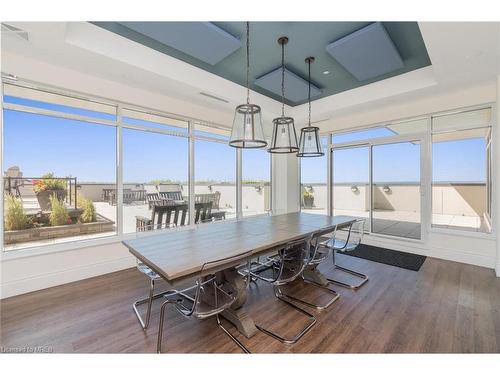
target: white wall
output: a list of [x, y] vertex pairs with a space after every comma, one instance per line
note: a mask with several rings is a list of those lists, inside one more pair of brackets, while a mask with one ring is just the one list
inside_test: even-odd
[[0, 298], [4, 298], [83, 279], [128, 268], [135, 266], [135, 258], [131, 256], [126, 247], [118, 242], [114, 243], [44, 254], [13, 259], [2, 259], [0, 277]]
[[[496, 93], [496, 101], [497, 105], [496, 118], [496, 122], [497, 126], [494, 130], [494, 138], [496, 139], [496, 143], [494, 145], [494, 153], [495, 157], [494, 159], [498, 163], [500, 160], [500, 92], [500, 74], [497, 78]], [[496, 208], [493, 205], [494, 211], [494, 220], [496, 223], [496, 232], [498, 237], [500, 234], [500, 174], [498, 164], [497, 165], [496, 170], [494, 170], [495, 175], [493, 177], [495, 181], [493, 191]], [[497, 238], [497, 242], [496, 245], [497, 249], [496, 272], [497, 277], [500, 277], [500, 238]]]

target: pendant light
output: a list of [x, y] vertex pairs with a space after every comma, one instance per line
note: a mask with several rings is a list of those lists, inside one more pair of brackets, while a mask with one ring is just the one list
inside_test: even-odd
[[304, 60], [308, 65], [308, 104], [309, 108], [308, 119], [308, 125], [301, 129], [300, 139], [299, 144], [299, 151], [297, 154], [298, 157], [319, 157], [325, 155], [323, 153], [319, 136], [319, 128], [311, 126], [311, 65], [315, 59], [314, 57], [309, 57]]
[[284, 112], [284, 77], [285, 73], [284, 56], [284, 47], [288, 42], [288, 37], [280, 37], [277, 42], [281, 45], [282, 53], [282, 59], [281, 63], [282, 73], [281, 89], [282, 95], [282, 110], [281, 117], [275, 118], [273, 121], [273, 130], [271, 144], [267, 152], [274, 153], [295, 153], [298, 151], [297, 138], [294, 125], [294, 119], [290, 117], [285, 117]]
[[246, 22], [246, 76], [247, 98], [246, 104], [239, 105], [236, 107], [235, 112], [229, 145], [236, 148], [262, 148], [267, 146], [262, 125], [261, 109], [258, 105], [250, 104], [249, 73], [250, 69], [250, 55], [249, 57], [250, 47], [249, 22]]

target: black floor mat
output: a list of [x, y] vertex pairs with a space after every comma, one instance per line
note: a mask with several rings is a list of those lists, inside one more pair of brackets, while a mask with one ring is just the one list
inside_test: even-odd
[[339, 253], [369, 260], [414, 271], [419, 271], [425, 260], [426, 256], [417, 255], [373, 246], [361, 244], [353, 251], [343, 253], [339, 252]]

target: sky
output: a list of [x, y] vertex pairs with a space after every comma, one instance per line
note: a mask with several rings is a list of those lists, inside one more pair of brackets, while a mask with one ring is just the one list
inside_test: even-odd
[[[4, 110], [4, 167], [19, 166], [25, 177], [38, 177], [49, 172], [62, 177], [68, 176], [77, 177], [79, 182], [114, 182], [116, 170], [116, 127], [8, 110]], [[156, 180], [188, 181], [188, 138], [123, 128], [123, 174], [124, 182], [148, 182]], [[200, 181], [211, 180], [234, 183], [236, 171], [236, 150], [223, 143], [195, 140], [195, 180]], [[245, 150], [243, 157], [243, 180], [258, 180], [269, 181], [269, 154], [264, 150]], [[5, 102], [34, 106], [44, 109], [58, 110], [69, 113], [91, 116], [95, 118], [113, 120], [112, 115], [10, 97], [6, 97]], [[132, 124], [147, 123], [144, 121], [126, 120]]]
[[[17, 164], [26, 177], [38, 177], [49, 172], [62, 177], [68, 176], [77, 177], [79, 182], [114, 182], [116, 170], [116, 127], [8, 110], [4, 110], [4, 169]], [[128, 129], [123, 129], [123, 166], [124, 182], [148, 182], [156, 180], [188, 181], [188, 142], [186, 138]], [[444, 142], [433, 145], [433, 180], [438, 181], [483, 182], [486, 178], [485, 166], [486, 160], [484, 139], [479, 138], [450, 142]], [[373, 172], [374, 182], [418, 182], [420, 175], [420, 148], [418, 144], [408, 142], [398, 144], [373, 146]], [[225, 144], [198, 140], [195, 143], [195, 180], [200, 181], [216, 181], [235, 183], [235, 149]], [[368, 182], [368, 147], [334, 151], [333, 177], [336, 182]], [[269, 181], [270, 155], [264, 150], [243, 150], [243, 180], [258, 180]], [[301, 183], [326, 183], [326, 156], [318, 158], [302, 158], [301, 163]], [[89, 116], [99, 119], [115, 119], [113, 115], [5, 96], [4, 101]], [[388, 129], [380, 128], [356, 133], [334, 136], [335, 143], [392, 135]]]

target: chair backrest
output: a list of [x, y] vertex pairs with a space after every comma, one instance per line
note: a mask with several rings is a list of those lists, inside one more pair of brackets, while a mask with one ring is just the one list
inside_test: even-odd
[[352, 250], [356, 248], [361, 242], [364, 234], [365, 223], [366, 219], [358, 219], [353, 222], [347, 227], [337, 231], [335, 235], [336, 242], [340, 242], [344, 243], [344, 250]]
[[279, 267], [272, 282], [275, 285], [282, 285], [290, 282], [298, 278], [303, 272], [305, 268], [309, 263], [312, 255], [311, 252], [311, 235], [309, 237], [289, 242], [278, 250], [279, 262]]
[[152, 210], [151, 223], [154, 229], [158, 229], [167, 228], [173, 226], [182, 226], [186, 225], [186, 221], [188, 210], [188, 204], [177, 204], [175, 205], [153, 205]]
[[212, 208], [217, 210], [220, 209], [220, 201], [221, 193], [218, 191], [216, 191], [213, 195], [213, 203]]
[[252, 251], [251, 251], [204, 263], [197, 278], [194, 298], [192, 306], [189, 310], [180, 311], [187, 315], [192, 315], [204, 318], [220, 313], [231, 305], [238, 296], [238, 291], [233, 289], [230, 285], [218, 285], [216, 278], [216, 273], [241, 264], [246, 261], [248, 268], [250, 266], [252, 255]]
[[337, 229], [336, 225], [333, 229], [329, 229], [321, 231], [316, 232], [311, 238], [311, 242], [310, 247], [311, 249], [310, 264], [318, 264], [324, 261], [328, 258], [330, 250], [322, 248], [320, 243], [327, 243], [335, 240]]
[[182, 193], [181, 191], [172, 191], [170, 192], [160, 192], [159, 195], [162, 199], [166, 199], [179, 201], [183, 200]]
[[148, 193], [146, 194], [146, 198], [148, 202], [149, 203], [155, 201], [159, 201], [160, 199], [159, 193]]
[[205, 222], [206, 221], [210, 219], [211, 212], [212, 206], [212, 202], [206, 202], [200, 203], [202, 202], [198, 203], [195, 203], [195, 223]]

